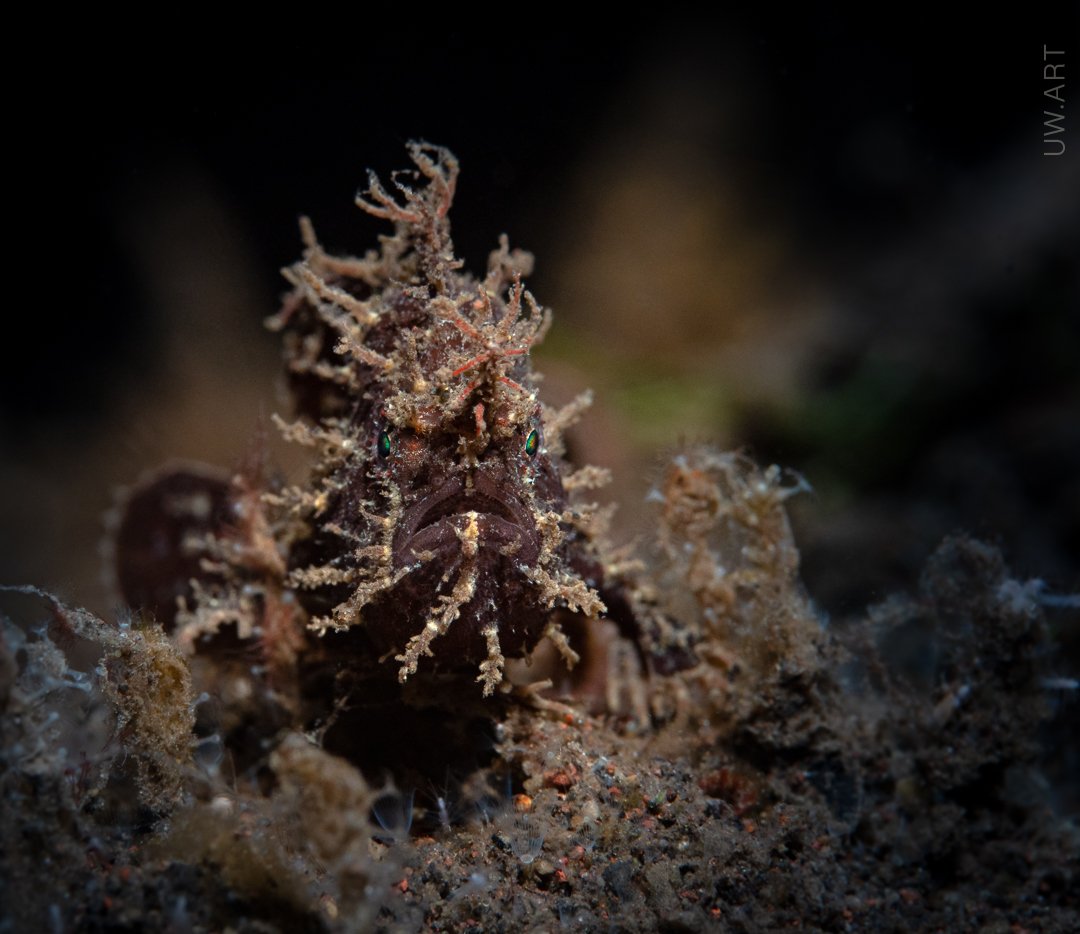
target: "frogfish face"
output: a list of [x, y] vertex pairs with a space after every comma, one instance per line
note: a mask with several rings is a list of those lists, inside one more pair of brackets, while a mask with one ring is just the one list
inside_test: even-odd
[[479, 418], [462, 431], [379, 430], [375, 440], [375, 459], [366, 479], [380, 490], [384, 511], [393, 528], [390, 542], [393, 585], [361, 611], [363, 626], [380, 650], [403, 650], [411, 640], [438, 637], [438, 659], [441, 666], [475, 665], [489, 660], [494, 648], [511, 657], [527, 653], [542, 635], [551, 611], [541, 599], [534, 579], [536, 569], [562, 560], [553, 538], [566, 498], [556, 469], [542, 444], [538, 408], [534, 417], [510, 429], [493, 418], [491, 431]]

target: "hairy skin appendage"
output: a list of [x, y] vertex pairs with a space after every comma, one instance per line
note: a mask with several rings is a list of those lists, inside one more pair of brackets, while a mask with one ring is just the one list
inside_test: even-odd
[[[180, 598], [177, 620], [181, 642], [214, 632], [222, 622], [235, 621], [241, 635], [300, 627], [316, 634], [362, 628], [373, 653], [397, 661], [403, 682], [431, 655], [442, 670], [473, 666], [487, 696], [503, 678], [505, 658], [525, 656], [546, 635], [571, 667], [578, 660], [555, 615], [560, 610], [596, 620], [607, 609], [602, 598], [603, 564], [596, 546], [603, 521], [596, 507], [575, 502], [574, 492], [605, 483], [606, 472], [592, 467], [570, 472], [564, 460], [563, 432], [590, 402], [586, 395], [560, 410], [545, 409], [538, 396], [528, 354], [550, 325], [550, 316], [521, 285], [533, 259], [501, 241], [482, 280], [465, 272], [453, 253], [448, 220], [459, 164], [446, 149], [412, 142], [413, 172], [394, 174], [392, 195], [372, 173], [358, 206], [394, 225], [394, 233], [361, 259], [324, 253], [307, 218], [302, 220], [304, 258], [284, 272], [294, 289], [269, 325], [284, 334], [290, 384], [301, 420], [290, 424], [276, 419], [286, 438], [319, 451], [312, 475], [304, 485], [273, 490], [257, 475], [235, 481], [168, 474], [132, 495], [117, 534], [120, 578], [138, 581], [125, 595], [132, 606], [149, 605], [168, 621], [176, 612], [167, 603]], [[149, 574], [168, 578], [153, 601], [144, 592], [147, 568], [124, 575], [125, 561], [145, 552], [149, 529], [168, 527], [175, 554], [186, 548], [188, 559]], [[179, 515], [175, 500], [161, 495], [179, 486], [201, 489], [206, 501]], [[243, 584], [258, 591], [258, 600], [242, 599]], [[270, 628], [259, 618], [269, 613], [279, 624]]]

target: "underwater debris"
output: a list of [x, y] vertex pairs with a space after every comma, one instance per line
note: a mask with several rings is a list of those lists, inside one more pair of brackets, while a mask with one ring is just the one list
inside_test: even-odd
[[182, 656], [159, 628], [130, 621], [110, 625], [86, 610], [69, 607], [50, 594], [33, 587], [1, 587], [0, 593], [13, 608], [0, 619], [0, 853], [5, 854], [1, 864], [0, 926], [13, 925], [14, 930], [75, 929], [101, 885], [100, 865], [121, 868], [131, 861], [127, 851], [138, 831], [168, 817], [182, 803], [193, 753], [194, 702], [189, 670]]
[[809, 606], [797, 577], [799, 558], [784, 505], [788, 498], [810, 489], [800, 476], [786, 483], [779, 466], [763, 469], [743, 454], [699, 446], [675, 455], [667, 465], [656, 497], [661, 503], [657, 551], [662, 564], [656, 578], [665, 598], [665, 611], [700, 652], [711, 652], [710, 663], [722, 662], [714, 651], [723, 645], [747, 664], [765, 668], [778, 664], [797, 666], [812, 653], [813, 637], [820, 632], [820, 624]]
[[79, 763], [81, 795], [98, 795], [120, 766], [134, 765], [138, 798], [149, 807], [167, 811], [181, 795], [185, 770], [191, 761], [194, 702], [189, 668], [158, 626], [126, 623], [110, 625], [84, 609], [68, 607], [51, 594], [34, 587], [0, 587], [0, 591], [25, 595], [44, 603], [49, 613], [48, 622], [26, 631], [4, 618], [4, 651], [12, 677], [4, 691], [5, 724], [16, 729], [18, 735], [5, 737], [3, 751], [16, 769], [52, 775]]
[[787, 499], [810, 488], [801, 477], [786, 478], [778, 466], [761, 468], [745, 455], [697, 445], [672, 456], [649, 499], [658, 505], [658, 533], [648, 562], [652, 572], [641, 589], [641, 603], [649, 609], [653, 655], [677, 657], [682, 674], [678, 679], [658, 679], [653, 686], [652, 707], [661, 718], [687, 713], [691, 706], [713, 718], [731, 719], [739, 697], [747, 701], [787, 678], [811, 677], [825, 664], [823, 628], [798, 579], [799, 556], [785, 509]]

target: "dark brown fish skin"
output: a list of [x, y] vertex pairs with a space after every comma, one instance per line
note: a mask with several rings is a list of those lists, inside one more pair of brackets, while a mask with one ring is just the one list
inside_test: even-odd
[[169, 632], [174, 628], [178, 609], [178, 601], [190, 595], [189, 579], [206, 575], [201, 563], [205, 555], [199, 543], [210, 536], [222, 534], [234, 517], [228, 473], [210, 466], [185, 462], [168, 464], [144, 476], [130, 488], [122, 492], [120, 501], [107, 519], [110, 534], [107, 540], [115, 584], [126, 604], [158, 622]]

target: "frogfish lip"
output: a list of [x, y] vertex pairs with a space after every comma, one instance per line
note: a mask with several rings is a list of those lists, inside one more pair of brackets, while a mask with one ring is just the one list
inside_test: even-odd
[[539, 552], [539, 536], [530, 508], [502, 483], [482, 472], [476, 472], [467, 490], [464, 477], [458, 476], [449, 479], [405, 509], [393, 545], [395, 564], [399, 566], [412, 562], [423, 552], [445, 553], [462, 551], [462, 539], [471, 521], [476, 525], [477, 545], [481, 548], [491, 548], [530, 564]]

